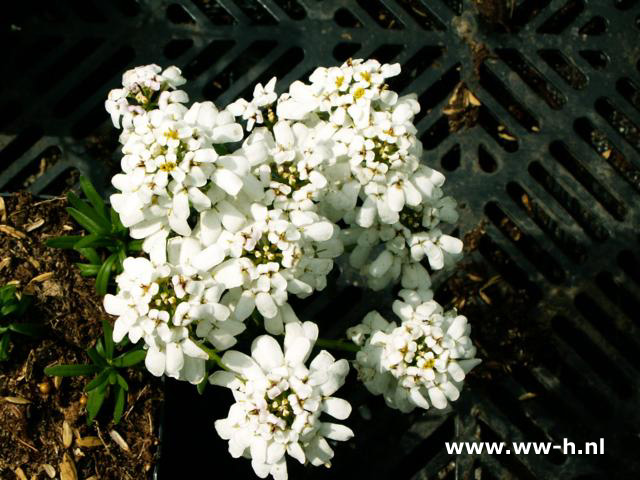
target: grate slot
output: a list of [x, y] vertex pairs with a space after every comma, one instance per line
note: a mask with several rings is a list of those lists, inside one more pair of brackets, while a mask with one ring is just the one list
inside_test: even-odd
[[538, 28], [538, 33], [551, 34], [560, 34], [575, 21], [578, 16], [585, 10], [585, 4], [584, 0], [569, 0], [566, 4], [559, 9]]
[[587, 257], [587, 249], [570, 233], [565, 230], [539, 202], [526, 191], [516, 182], [511, 182], [507, 184], [507, 191], [515, 203], [549, 236], [565, 255], [575, 262], [584, 262]]
[[[589, 366], [591, 371], [597, 374], [600, 380], [619, 395], [623, 397], [629, 397], [632, 393], [632, 389], [629, 383], [629, 379], [619, 370], [618, 365], [616, 361], [617, 355], [613, 358], [609, 355], [610, 351], [603, 351], [603, 345], [593, 340], [593, 335], [588, 335], [585, 330], [584, 326], [577, 327], [572, 321], [564, 317], [558, 316], [552, 322], [552, 328]], [[590, 374], [590, 371], [584, 371], [581, 375]]]
[[497, 49], [496, 53], [511, 69], [517, 73], [524, 82], [548, 104], [553, 110], [559, 110], [565, 105], [567, 101], [566, 97], [535, 68], [532, 63], [525, 58], [521, 53], [514, 49]]
[[527, 259], [547, 278], [554, 283], [562, 283], [565, 278], [564, 271], [546, 251], [534, 240], [532, 236], [526, 233], [494, 202], [490, 202], [485, 207], [485, 212], [488, 217], [501, 232], [504, 236], [514, 243]]
[[559, 141], [555, 141], [550, 144], [549, 151], [554, 158], [599, 202], [616, 220], [623, 221], [626, 213], [626, 208], [623, 203], [616, 199], [596, 178], [568, 149], [565, 144]]
[[539, 122], [533, 116], [511, 92], [509, 88], [494, 74], [486, 64], [482, 64], [479, 71], [480, 77], [480, 85], [486, 89], [498, 102], [503, 108], [527, 130], [531, 132], [540, 132], [540, 127]]
[[556, 179], [538, 162], [534, 160], [529, 167], [529, 173], [546, 191], [554, 197], [563, 208], [580, 224], [587, 234], [598, 241], [603, 241], [609, 238], [609, 234], [597, 216], [583, 206], [583, 204], [558, 183]]

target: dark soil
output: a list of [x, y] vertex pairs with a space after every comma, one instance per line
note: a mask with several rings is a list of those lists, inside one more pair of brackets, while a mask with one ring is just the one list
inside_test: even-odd
[[[50, 330], [47, 338], [41, 339], [13, 336], [13, 347], [8, 361], [0, 364], [0, 479], [49, 478], [43, 469], [55, 468], [57, 479], [61, 476], [61, 464], [65, 457], [76, 465], [77, 478], [122, 479], [138, 479], [149, 478], [153, 469], [158, 442], [156, 416], [163, 397], [159, 382], [152, 382], [139, 371], [129, 371], [130, 390], [124, 416], [119, 425], [113, 425], [109, 417], [112, 403], [107, 399], [97, 422], [90, 426], [86, 424], [86, 396], [82, 393], [87, 378], [49, 379], [42, 371], [47, 366], [64, 363], [88, 363], [85, 351], [101, 334], [101, 319], [108, 318], [94, 289], [94, 279], [81, 277], [72, 263], [78, 260], [73, 253], [46, 247], [43, 243], [52, 236], [77, 233], [75, 225], [65, 211], [66, 200], [60, 197], [38, 202], [26, 193], [4, 198], [5, 209], [0, 208], [0, 223], [16, 230], [4, 228], [0, 234], [0, 286], [15, 281], [19, 291], [32, 295], [33, 301], [24, 321], [43, 323]], [[72, 447], [64, 448], [62, 437], [63, 421], [68, 423], [73, 433]], [[111, 431], [116, 431], [129, 447], [128, 453], [112, 439]]]

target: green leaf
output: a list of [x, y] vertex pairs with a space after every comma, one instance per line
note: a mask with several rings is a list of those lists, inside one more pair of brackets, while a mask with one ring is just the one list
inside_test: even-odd
[[105, 261], [100, 268], [96, 278], [96, 289], [99, 295], [106, 295], [108, 286], [109, 279], [111, 275], [113, 265], [117, 257], [117, 254], [111, 254]]
[[101, 235], [97, 234], [90, 234], [85, 236], [84, 236], [75, 244], [74, 248], [78, 249], [88, 247], [102, 247], [111, 246], [113, 242]]
[[125, 233], [127, 232], [127, 228], [123, 225], [121, 221], [118, 213], [112, 208], [110, 210], [110, 214], [112, 227], [112, 231], [115, 233]]
[[46, 333], [46, 329], [43, 325], [34, 323], [13, 323], [9, 325], [9, 329], [17, 333], [28, 336], [35, 337], [41, 337]]
[[51, 376], [59, 376], [63, 377], [78, 376], [85, 376], [92, 375], [97, 373], [101, 370], [99, 366], [93, 365], [55, 365], [57, 366], [48, 367], [44, 369], [44, 374]]
[[95, 365], [97, 365], [101, 367], [107, 367], [108, 365], [107, 361], [103, 357], [97, 350], [96, 347], [89, 348], [86, 352], [89, 356]]
[[80, 235], [69, 235], [65, 236], [54, 237], [47, 240], [46, 243], [47, 247], [56, 248], [69, 249], [74, 248], [76, 243], [84, 237]]
[[208, 377], [206, 374], [205, 377], [197, 386], [197, 390], [200, 395], [203, 395], [204, 392], [208, 382]]
[[[76, 221], [80, 225], [87, 230], [92, 233], [99, 234], [105, 234], [109, 233], [107, 229], [96, 220], [96, 219], [77, 209], [72, 207], [67, 207], [67, 211]], [[98, 216], [97, 213], [93, 215]]]
[[102, 263], [101, 257], [94, 248], [81, 248], [76, 250], [92, 264], [100, 266]]
[[113, 329], [109, 322], [103, 319], [102, 321], [104, 340], [105, 338], [105, 355], [108, 360], [110, 360], [113, 358], [114, 348], [113, 333]]
[[121, 419], [123, 414], [126, 401], [126, 391], [118, 385], [114, 387], [115, 391], [115, 403], [113, 415], [113, 420], [115, 424], [119, 423]]
[[88, 411], [88, 423], [90, 423], [94, 420], [98, 413], [104, 401], [106, 394], [107, 385], [106, 383], [88, 392], [87, 413]]
[[113, 371], [110, 367], [103, 370], [90, 382], [85, 386], [84, 391], [88, 392], [100, 386], [106, 382], [109, 378], [110, 373]]
[[106, 358], [105, 349], [104, 351], [104, 346], [102, 338], [99, 338], [96, 342], [95, 348], [99, 355], [105, 358]]
[[117, 269], [120, 273], [123, 269], [123, 264], [126, 258], [126, 246], [125, 248], [124, 246], [119, 249], [117, 253], [118, 255], [117, 262], [116, 264], [118, 268]]
[[10, 335], [9, 333], [5, 333], [0, 336], [0, 361], [4, 361], [8, 360], [9, 356], [9, 351]]
[[120, 387], [126, 391], [130, 390], [129, 389], [128, 383], [126, 381], [120, 374], [117, 374], [117, 383]]
[[142, 246], [143, 240], [139, 239], [135, 239], [137, 240], [132, 240], [128, 242], [127, 249], [132, 252], [138, 252], [142, 250]]
[[116, 370], [111, 370], [108, 378], [110, 385], [115, 385], [117, 382], [117, 375], [115, 371]]
[[106, 214], [105, 204], [102, 198], [96, 190], [91, 181], [82, 175], [79, 180], [80, 185], [85, 195], [90, 202], [94, 208], [104, 219], [108, 221], [108, 218]]
[[123, 354], [113, 360], [113, 365], [117, 367], [122, 368], [131, 367], [143, 361], [146, 357], [147, 351], [142, 349], [137, 349]]
[[95, 276], [97, 275], [99, 271], [101, 266], [93, 264], [75, 263], [75, 265], [79, 268], [80, 272], [81, 275], [86, 277]]
[[19, 307], [18, 303], [12, 303], [2, 307], [0, 310], [0, 314], [2, 314], [2, 316], [8, 316], [17, 311]]
[[82, 200], [73, 192], [69, 192], [67, 195], [67, 199], [74, 209], [78, 210], [83, 215], [91, 219], [107, 231], [110, 231], [111, 227], [110, 223], [106, 217], [102, 217], [99, 212], [86, 202]]

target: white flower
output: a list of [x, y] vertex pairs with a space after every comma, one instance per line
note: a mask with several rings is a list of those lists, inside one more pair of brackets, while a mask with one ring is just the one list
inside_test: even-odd
[[445, 408], [449, 401], [457, 401], [466, 374], [481, 361], [475, 357], [476, 350], [469, 337], [470, 329], [466, 317], [457, 314], [455, 310], [444, 312], [441, 306], [432, 299], [432, 293], [427, 290], [403, 290], [399, 293], [403, 300], [396, 300], [392, 308], [402, 321], [399, 326], [394, 322], [388, 322], [376, 312], [370, 312], [361, 324], [347, 330], [348, 337], [362, 347], [355, 358], [359, 377], [373, 394], [382, 395], [389, 406], [409, 413], [416, 407], [427, 409], [432, 405], [439, 409]]
[[230, 371], [217, 371], [209, 378], [212, 384], [223, 386], [232, 390], [236, 403], [230, 407], [228, 418], [215, 421], [216, 432], [224, 439], [229, 441], [229, 451], [234, 458], [244, 456], [251, 459], [253, 469], [260, 479], [270, 475], [277, 480], [288, 479], [285, 453], [302, 463], [329, 466], [334, 453], [326, 439], [342, 441], [350, 439], [354, 434], [348, 427], [324, 420], [323, 413], [342, 421], [350, 415], [351, 407], [347, 401], [332, 396], [344, 382], [348, 369], [347, 360], [335, 360], [327, 351], [322, 351], [310, 362], [309, 367], [305, 366], [318, 334], [317, 325], [310, 322], [300, 323], [287, 324], [283, 351], [275, 338], [266, 335], [256, 338], [253, 343], [251, 357], [236, 351], [227, 351], [221, 360]]
[[131, 128], [136, 117], [154, 108], [159, 104], [166, 106], [173, 103], [188, 103], [188, 95], [183, 91], [174, 89], [187, 81], [181, 75], [181, 70], [174, 66], [168, 68], [163, 71], [158, 65], [152, 64], [144, 66], [137, 67], [124, 73], [122, 80], [123, 88], [111, 90], [105, 103], [105, 108], [111, 116], [114, 126], [119, 129], [121, 117], [124, 128]]
[[[151, 373], [157, 376], [166, 375], [199, 384], [205, 373], [205, 360], [209, 357], [193, 340], [197, 338], [205, 339], [218, 350], [228, 349], [236, 343], [235, 337], [245, 329], [244, 324], [230, 317], [230, 309], [219, 301], [225, 287], [206, 274], [197, 274], [193, 268], [186, 266], [175, 266], [171, 264], [153, 265], [148, 259], [128, 257], [123, 263], [124, 271], [116, 279], [118, 286], [118, 295], [107, 294], [104, 299], [104, 307], [107, 312], [118, 317], [115, 322], [113, 336], [115, 342], [120, 342], [126, 335], [135, 344], [142, 338], [148, 348], [146, 366]], [[197, 248], [189, 245], [190, 239], [175, 238], [170, 241], [170, 261], [177, 263], [189, 255], [185, 250]]]
[[[276, 100], [277, 96], [274, 91], [276, 80], [275, 76], [264, 86], [259, 83], [255, 86], [252, 99], [249, 103], [246, 99], [238, 99], [227, 107], [232, 114], [237, 117], [241, 116], [247, 123], [247, 130], [251, 131], [255, 124], [264, 124], [263, 109], [268, 111], [267, 115], [273, 116], [273, 112], [268, 109]], [[273, 123], [273, 119], [269, 120]]]

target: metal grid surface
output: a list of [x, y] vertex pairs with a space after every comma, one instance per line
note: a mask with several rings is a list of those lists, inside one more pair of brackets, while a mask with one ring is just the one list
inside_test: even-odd
[[[461, 202], [461, 234], [483, 225], [484, 232], [471, 259], [531, 300], [525, 322], [547, 325], [540, 356], [489, 380], [474, 379], [452, 411], [399, 415], [356, 388], [349, 393], [370, 409], [374, 419], [365, 421], [356, 408], [352, 425], [359, 436], [347, 447], [339, 448], [330, 477], [498, 479], [504, 478], [547, 479], [636, 478], [640, 473], [639, 445], [640, 291], [640, 156], [640, 6], [637, 0], [199, 0], [122, 0], [106, 2], [72, 0], [64, 2], [21, 2], [3, 14], [1, 36], [5, 55], [0, 113], [0, 192], [28, 188], [39, 194], [57, 194], [74, 183], [80, 171], [105, 188], [118, 163], [117, 135], [103, 110], [103, 100], [127, 67], [151, 62], [180, 65], [190, 82], [187, 89], [194, 100], [210, 99], [221, 105], [250, 92], [254, 83], [278, 75], [281, 89], [319, 65], [332, 65], [351, 56], [401, 62], [404, 72], [391, 85], [401, 92], [417, 92], [423, 109], [416, 124], [425, 147], [424, 162], [447, 173], [447, 191]], [[213, 393], [198, 398], [185, 386], [172, 385], [167, 394], [165, 435], [160, 478], [176, 479], [186, 463], [202, 476], [215, 467], [245, 479], [249, 473], [248, 462], [230, 462], [206, 415], [220, 417], [229, 403]], [[449, 456], [444, 449], [445, 440], [562, 441], [563, 436], [577, 442], [605, 437], [605, 456]], [[389, 299], [333, 285], [306, 304], [303, 316], [317, 320], [333, 333]], [[481, 103], [457, 110], [450, 99], [466, 90]], [[326, 470], [303, 471], [292, 468], [291, 478], [326, 477]], [[479, 345], [486, 362], [491, 362], [492, 349]]]

